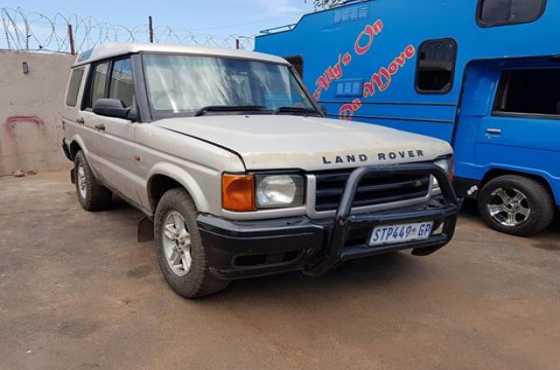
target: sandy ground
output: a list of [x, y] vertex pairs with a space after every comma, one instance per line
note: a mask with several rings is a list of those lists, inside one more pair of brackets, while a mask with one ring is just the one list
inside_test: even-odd
[[417, 258], [405, 253], [352, 262], [322, 278], [312, 279], [293, 274], [234, 283], [225, 293], [195, 302], [182, 299], [169, 290], [159, 272], [152, 243], [136, 243], [136, 225], [141, 213], [119, 202], [112, 211], [92, 215], [80, 209], [66, 173], [52, 173], [18, 179], [0, 178], [0, 370], [49, 369], [408, 369], [493, 369], [560, 369], [560, 228], [558, 224], [548, 233], [533, 239], [510, 237], [487, 229], [471, 210], [463, 213], [454, 243], [434, 256]]

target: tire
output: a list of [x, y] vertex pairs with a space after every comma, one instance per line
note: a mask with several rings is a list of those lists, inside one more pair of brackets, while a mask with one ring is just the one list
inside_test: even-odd
[[488, 225], [498, 231], [513, 235], [527, 237], [540, 233], [550, 226], [554, 220], [555, 212], [554, 200], [547, 188], [538, 182], [530, 178], [514, 175], [505, 175], [489, 181], [481, 190], [478, 200], [478, 205], [481, 216]]
[[229, 285], [229, 281], [219, 279], [210, 272], [208, 264], [206, 251], [202, 243], [196, 220], [198, 214], [195, 206], [189, 195], [183, 189], [177, 188], [166, 192], [157, 205], [154, 222], [154, 234], [160, 268], [166, 281], [177, 294], [185, 298], [191, 299], [206, 296], [221, 291]]
[[83, 152], [79, 151], [75, 157], [74, 166], [74, 170], [76, 190], [80, 204], [86, 211], [94, 212], [106, 210], [110, 208], [112, 203], [112, 192], [97, 181], [87, 161]]

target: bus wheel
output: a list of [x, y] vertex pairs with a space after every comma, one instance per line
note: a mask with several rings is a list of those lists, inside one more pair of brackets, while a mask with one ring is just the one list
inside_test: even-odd
[[554, 200], [545, 186], [532, 179], [515, 175], [505, 175], [489, 181], [480, 192], [478, 199], [479, 210], [482, 217], [487, 224], [498, 231], [519, 236], [530, 236], [541, 232], [550, 226], [554, 219], [555, 211]]

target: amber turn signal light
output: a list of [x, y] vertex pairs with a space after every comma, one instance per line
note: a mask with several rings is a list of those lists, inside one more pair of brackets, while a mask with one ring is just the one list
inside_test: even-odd
[[450, 160], [450, 166], [448, 174], [449, 181], [453, 184], [453, 180], [454, 182], [456, 168], [454, 156]]
[[224, 174], [222, 178], [222, 207], [226, 210], [238, 212], [241, 212], [256, 211], [254, 189], [254, 176]]

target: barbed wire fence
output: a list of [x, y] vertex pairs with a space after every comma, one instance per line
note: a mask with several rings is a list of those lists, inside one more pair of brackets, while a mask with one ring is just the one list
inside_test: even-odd
[[84, 17], [77, 15], [66, 15], [59, 13], [50, 16], [37, 12], [27, 11], [21, 8], [0, 7], [0, 49], [4, 49], [16, 51], [47, 51], [69, 53], [78, 53], [103, 43], [112, 42], [143, 42], [166, 43], [200, 46], [231, 48], [250, 50], [254, 49], [254, 36], [231, 34], [225, 37], [211, 34], [195, 33], [185, 29], [163, 25], [156, 25], [150, 16], [145, 23], [131, 27], [100, 21], [93, 17]]

